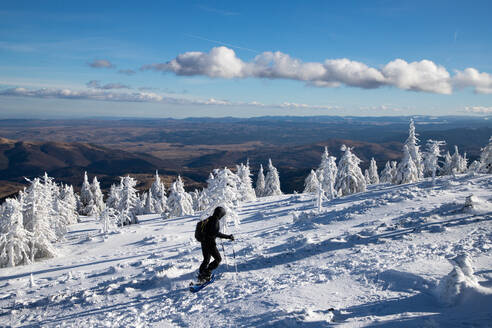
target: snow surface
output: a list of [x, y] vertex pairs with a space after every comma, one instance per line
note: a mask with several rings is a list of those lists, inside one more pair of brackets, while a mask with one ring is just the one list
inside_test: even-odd
[[[232, 226], [227, 229], [237, 237], [236, 242], [223, 241], [226, 255], [219, 269], [220, 278], [195, 295], [188, 291], [188, 285], [194, 278], [201, 260], [200, 244], [192, 238], [198, 215], [167, 219], [154, 215], [140, 216], [140, 224], [128, 226], [106, 237], [100, 233], [101, 226], [91, 217], [71, 227], [65, 241], [58, 245], [61, 256], [26, 266], [0, 269], [0, 326], [161, 327], [319, 327], [335, 325], [345, 327], [375, 326], [380, 327], [431, 327], [492, 326], [492, 175], [460, 175], [437, 179], [435, 187], [430, 180], [400, 186], [385, 184], [369, 186], [367, 191], [325, 202], [323, 212], [316, 212], [314, 195], [286, 195], [262, 198], [239, 208], [241, 224], [237, 230]], [[465, 198], [474, 194], [472, 207], [464, 208]]]

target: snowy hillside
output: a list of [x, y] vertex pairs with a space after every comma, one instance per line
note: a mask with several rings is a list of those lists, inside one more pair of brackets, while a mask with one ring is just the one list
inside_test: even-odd
[[[192, 238], [198, 215], [163, 220], [157, 215], [140, 216], [140, 224], [125, 227], [104, 239], [100, 225], [91, 216], [72, 226], [61, 246], [59, 257], [24, 266], [0, 269], [0, 326], [40, 326], [175, 327], [238, 327], [286, 326], [319, 327], [334, 325], [346, 327], [374, 326], [385, 327], [492, 326], [492, 175], [460, 175], [438, 178], [434, 187], [430, 180], [404, 185], [377, 184], [369, 186], [367, 191], [324, 202], [321, 214], [315, 211], [315, 201], [312, 195], [287, 195], [267, 197], [243, 205], [238, 211], [241, 223], [238, 229], [231, 225], [227, 230], [235, 235], [236, 242], [224, 241], [225, 253], [217, 281], [196, 294], [189, 293], [187, 286], [194, 277], [201, 261], [200, 245]], [[472, 194], [472, 206], [464, 209], [465, 199]], [[463, 254], [468, 254], [453, 261], [449, 259]]]

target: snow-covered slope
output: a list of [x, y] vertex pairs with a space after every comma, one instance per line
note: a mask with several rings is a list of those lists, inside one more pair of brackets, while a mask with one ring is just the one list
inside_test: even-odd
[[[28, 266], [0, 269], [0, 326], [40, 326], [175, 327], [239, 327], [286, 326], [319, 327], [334, 325], [346, 326], [413, 327], [492, 326], [492, 174], [441, 178], [434, 187], [429, 181], [399, 186], [382, 184], [369, 187], [369, 191], [325, 202], [322, 214], [315, 211], [313, 197], [309, 195], [287, 195], [263, 198], [256, 202], [243, 204], [239, 211], [241, 226], [228, 228], [237, 238], [236, 242], [224, 241], [225, 254], [218, 280], [194, 295], [187, 288], [201, 262], [201, 251], [193, 236], [197, 216], [164, 219], [153, 215], [140, 217], [141, 224], [125, 227], [105, 239], [99, 232], [99, 225], [91, 218], [72, 226], [64, 242], [58, 245], [62, 254], [58, 257]], [[473, 193], [473, 207], [464, 209], [465, 198]]]

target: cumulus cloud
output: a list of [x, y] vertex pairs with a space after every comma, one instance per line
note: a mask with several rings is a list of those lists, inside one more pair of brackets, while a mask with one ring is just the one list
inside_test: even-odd
[[102, 85], [101, 86], [100, 81], [96, 80], [91, 80], [86, 84], [89, 88], [105, 90], [118, 89], [131, 89], [131, 87], [130, 86], [119, 83], [110, 83]]
[[461, 88], [472, 87], [476, 93], [485, 94], [492, 94], [492, 76], [489, 74], [484, 72], [480, 72], [474, 68], [467, 68], [462, 71], [456, 71], [454, 76], [453, 81], [456, 87]]
[[113, 68], [115, 67], [110, 61], [102, 59], [96, 59], [89, 63], [88, 64], [89, 66], [95, 68]]
[[478, 114], [492, 114], [492, 107], [478, 106], [467, 106], [466, 108], [465, 106], [465, 111]]
[[481, 73], [471, 67], [462, 72], [458, 72], [452, 77], [446, 68], [429, 60], [424, 60], [413, 62], [408, 62], [402, 59], [396, 59], [379, 68], [370, 67], [363, 63], [345, 58], [337, 59], [328, 59], [322, 62], [304, 62], [281, 52], [264, 52], [256, 56], [252, 61], [246, 62], [237, 57], [233, 49], [222, 46], [213, 48], [208, 53], [202, 52], [186, 52], [165, 63], [156, 63], [142, 66], [140, 70], [151, 70], [183, 76], [203, 75], [213, 78], [258, 78], [299, 80], [311, 86], [324, 87], [338, 87], [343, 85], [367, 89], [390, 86], [405, 90], [443, 94], [451, 94], [453, 90], [453, 85], [461, 87], [473, 86], [478, 93], [492, 93], [492, 77], [487, 73]]

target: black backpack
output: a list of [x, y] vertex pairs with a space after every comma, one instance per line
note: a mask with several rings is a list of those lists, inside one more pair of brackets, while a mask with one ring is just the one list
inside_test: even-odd
[[204, 241], [205, 237], [205, 228], [208, 221], [208, 217], [207, 219], [199, 221], [196, 225], [195, 232], [195, 239], [200, 242]]

